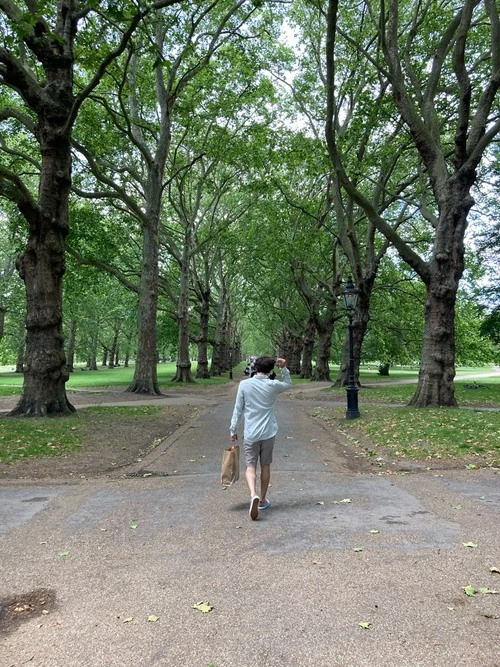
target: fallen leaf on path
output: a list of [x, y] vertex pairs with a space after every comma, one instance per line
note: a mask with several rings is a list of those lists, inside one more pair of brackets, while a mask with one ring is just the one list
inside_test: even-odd
[[70, 555], [70, 552], [68, 551], [64, 551], [57, 554], [61, 557], [65, 557]]
[[380, 531], [376, 529], [373, 529], [369, 531], [371, 535], [372, 534], [379, 534], [380, 532]]
[[159, 620], [159, 617], [153, 614], [152, 614], [148, 616], [147, 621], [150, 622], [155, 622]]
[[475, 596], [478, 591], [471, 585], [466, 585], [468, 586], [463, 587], [463, 589], [466, 595], [470, 597]]
[[353, 552], [358, 553], [358, 552], [362, 552], [363, 550], [363, 548], [361, 547], [353, 547]]
[[483, 594], [498, 594], [498, 591], [489, 589], [488, 587], [483, 587], [479, 589], [479, 592]]
[[130, 525], [131, 530], [132, 529], [136, 529], [138, 527], [138, 523], [137, 520], [133, 519]]
[[371, 625], [371, 622], [367, 621], [360, 621], [362, 622], [358, 622], [358, 626], [359, 626], [364, 629], [369, 629]]
[[123, 623], [128, 623], [133, 621], [134, 619], [134, 617], [132, 616], [128, 617], [127, 616], [124, 620], [123, 618]]
[[209, 602], [205, 601], [202, 601], [198, 603], [194, 605], [193, 604], [191, 608], [199, 610], [203, 613], [207, 613], [213, 610], [214, 607]]
[[493, 566], [490, 568], [490, 572], [495, 573], [500, 573], [500, 568]]
[[463, 543], [464, 548], [465, 547], [472, 548], [477, 548], [477, 543], [471, 542], [465, 542], [467, 543]]
[[319, 501], [315, 504], [318, 505], [323, 505], [325, 504], [324, 501]]

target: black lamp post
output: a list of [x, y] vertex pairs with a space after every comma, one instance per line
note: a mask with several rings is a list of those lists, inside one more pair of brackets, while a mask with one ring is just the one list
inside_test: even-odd
[[343, 293], [344, 302], [349, 320], [348, 328], [349, 336], [349, 366], [348, 383], [346, 388], [347, 396], [347, 402], [346, 419], [352, 419], [360, 416], [358, 408], [358, 388], [355, 381], [354, 366], [353, 321], [353, 317], [357, 302], [358, 294], [358, 290], [354, 285], [350, 276], [347, 281], [345, 289]]
[[229, 379], [232, 380], [233, 380], [233, 352], [232, 348], [230, 348], [229, 353]]

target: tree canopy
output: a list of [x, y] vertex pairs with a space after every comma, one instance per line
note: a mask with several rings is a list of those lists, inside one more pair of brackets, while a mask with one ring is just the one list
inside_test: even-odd
[[108, 365], [134, 360], [133, 392], [160, 394], [156, 371], [158, 359], [176, 357], [176, 381], [192, 382], [191, 359], [197, 358], [197, 376], [206, 378], [226, 371], [241, 355], [266, 352], [288, 357], [292, 370], [308, 378], [330, 380], [330, 361], [340, 362], [339, 384], [346, 384], [349, 353], [341, 294], [350, 275], [360, 293], [353, 323], [355, 368], [364, 360], [420, 365], [420, 378], [412, 405], [456, 405], [453, 386], [456, 363], [491, 362], [499, 355], [495, 327], [498, 308], [498, 207], [497, 203], [500, 59], [499, 7], [492, 0], [422, 3], [411, 0], [349, 4], [331, 0], [257, 0], [76, 2], [20, 3], [0, 0], [0, 21], [5, 36], [0, 51], [0, 234], [3, 241], [0, 276], [0, 351], [2, 359], [17, 361], [25, 375], [23, 396], [13, 415], [35, 416], [73, 412], [64, 387], [76, 359], [97, 369], [97, 356]]

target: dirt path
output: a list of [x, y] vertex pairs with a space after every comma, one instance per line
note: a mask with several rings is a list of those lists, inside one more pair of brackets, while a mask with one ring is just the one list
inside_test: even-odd
[[[500, 667], [500, 610], [497, 595], [479, 592], [499, 590], [500, 533], [496, 529], [500, 516], [500, 477], [491, 470], [422, 471], [408, 474], [356, 470], [350, 465], [349, 452], [341, 436], [309, 416], [315, 401], [281, 396], [276, 407], [280, 424], [270, 491], [271, 508], [251, 522], [248, 516], [248, 493], [243, 479], [225, 491], [220, 486], [220, 459], [226, 441], [235, 385], [212, 402], [171, 406], [198, 410], [141, 458], [117, 472], [69, 480], [13, 480], [0, 482], [0, 548], [2, 571], [0, 582], [0, 664], [12, 667], [124, 667], [296, 667]], [[209, 603], [206, 614], [193, 607], [201, 602]], [[478, 593], [465, 595], [467, 585]]]

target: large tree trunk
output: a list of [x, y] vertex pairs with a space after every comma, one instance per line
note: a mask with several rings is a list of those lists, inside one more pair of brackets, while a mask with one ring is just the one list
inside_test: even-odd
[[301, 367], [301, 373], [300, 377], [306, 379], [312, 379], [313, 375], [313, 367], [312, 363], [314, 348], [316, 328], [313, 319], [309, 318], [306, 327], [303, 343]]
[[197, 342], [198, 346], [197, 367], [196, 378], [210, 378], [210, 375], [208, 367], [208, 335], [209, 327], [210, 305], [210, 290], [203, 290], [201, 293], [201, 309], [199, 323], [199, 333]]
[[328, 322], [329, 326], [323, 325], [319, 327], [317, 325], [318, 335], [317, 356], [316, 369], [314, 377], [314, 380], [319, 381], [331, 381], [330, 370], [329, 365], [331, 349], [331, 341], [333, 329], [333, 322]]
[[459, 277], [449, 262], [445, 264], [427, 287], [427, 294], [425, 306], [425, 322], [422, 355], [417, 389], [409, 404], [415, 407], [438, 406], [457, 407], [454, 391], [455, 363], [455, 304]]
[[52, 225], [46, 224], [41, 226], [46, 232], [41, 234], [31, 234], [26, 250], [19, 259], [18, 264], [19, 273], [25, 284], [27, 301], [26, 334], [26, 351], [25, 378], [21, 400], [15, 409], [11, 412], [11, 416], [39, 416], [68, 414], [75, 411], [66, 396], [65, 384], [69, 376], [64, 352], [62, 328], [62, 277], [64, 273], [64, 254], [63, 235], [60, 230], [51, 229]]
[[226, 338], [226, 327], [227, 319], [225, 314], [226, 310], [226, 300], [227, 296], [225, 292], [225, 288], [222, 288], [217, 307], [217, 318], [214, 345], [213, 343], [212, 359], [210, 371], [211, 376], [214, 377], [220, 376], [222, 372], [223, 362], [223, 356], [224, 342]]
[[191, 364], [189, 352], [190, 337], [189, 334], [189, 284], [190, 276], [188, 255], [190, 250], [189, 238], [187, 238], [184, 245], [183, 260], [181, 263], [180, 288], [178, 314], [178, 325], [179, 329], [178, 338], [178, 344], [177, 363], [176, 374], [171, 380], [177, 382], [193, 382], [191, 371]]
[[156, 198], [151, 197], [151, 202], [155, 204], [148, 212], [147, 218], [148, 222], [143, 226], [143, 238], [142, 259], [138, 311], [138, 329], [137, 352], [134, 377], [126, 392], [151, 395], [161, 395], [157, 375], [157, 362], [158, 358], [157, 345], [157, 316], [158, 282], [159, 269], [158, 265], [159, 245], [158, 236], [159, 214], [159, 208], [161, 196], [161, 184], [158, 182], [153, 185], [158, 189]]
[[36, 133], [41, 149], [42, 165], [37, 213], [31, 212], [29, 236], [26, 248], [17, 261], [18, 271], [25, 284], [27, 304], [26, 331], [26, 354], [25, 377], [21, 400], [15, 409], [11, 412], [11, 416], [38, 416], [71, 414], [75, 410], [66, 397], [65, 384], [69, 377], [64, 350], [64, 341], [62, 329], [62, 282], [65, 269], [64, 242], [68, 232], [68, 201], [71, 178], [71, 152], [68, 132], [62, 130], [67, 120], [72, 101], [71, 82], [71, 62], [63, 63], [53, 71], [48, 69], [48, 82], [46, 88], [46, 107], [40, 115]]
[[117, 363], [117, 354], [118, 344], [119, 330], [115, 328], [113, 335], [112, 343], [109, 352], [109, 357], [108, 368], [114, 368]]

